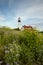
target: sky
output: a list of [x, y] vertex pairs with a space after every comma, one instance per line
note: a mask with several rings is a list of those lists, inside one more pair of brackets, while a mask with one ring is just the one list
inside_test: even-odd
[[30, 25], [37, 28], [38, 29], [43, 31], [43, 0], [0, 0], [0, 26], [8, 26], [6, 27], [16, 28], [18, 25], [18, 17], [22, 18], [21, 19], [21, 26], [26, 25]]

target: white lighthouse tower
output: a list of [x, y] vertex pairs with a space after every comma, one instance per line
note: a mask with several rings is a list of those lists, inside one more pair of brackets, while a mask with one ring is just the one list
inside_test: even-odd
[[19, 16], [18, 21], [18, 28], [21, 29], [21, 18]]

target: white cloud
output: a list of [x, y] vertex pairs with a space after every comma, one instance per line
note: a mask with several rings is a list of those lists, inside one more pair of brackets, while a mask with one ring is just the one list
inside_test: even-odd
[[38, 5], [34, 6], [36, 5], [33, 6], [29, 8], [25, 8], [24, 10], [25, 11], [20, 13], [20, 10], [17, 14], [19, 15], [27, 17], [24, 19], [29, 18], [43, 18], [43, 5], [40, 5], [36, 6]]
[[[43, 0], [28, 0], [26, 1], [26, 0], [23, 1], [23, 0], [20, 2], [20, 0], [18, 0], [18, 3], [17, 4], [15, 0], [9, 0], [9, 6], [12, 9], [10, 11], [12, 15], [12, 13], [15, 13], [13, 14], [14, 16], [13, 17], [15, 16], [16, 18], [19, 17], [19, 15], [24, 22], [26, 20], [30, 18], [38, 18], [38, 19], [43, 19]], [[14, 6], [16, 6], [16, 8]], [[15, 4], [16, 4], [16, 5]], [[19, 5], [18, 5], [19, 4]], [[15, 15], [16, 15], [16, 16]]]
[[6, 19], [2, 16], [0, 16], [0, 21], [4, 21]]
[[16, 0], [9, 0], [9, 1], [8, 5], [11, 10], [14, 6], [14, 1]]
[[2, 13], [1, 11], [0, 14], [0, 21], [4, 21], [5, 19], [5, 17]]

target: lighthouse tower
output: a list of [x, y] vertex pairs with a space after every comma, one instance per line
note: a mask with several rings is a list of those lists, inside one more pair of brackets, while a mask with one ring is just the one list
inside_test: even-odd
[[20, 30], [21, 26], [21, 18], [19, 16], [18, 21], [18, 27]]

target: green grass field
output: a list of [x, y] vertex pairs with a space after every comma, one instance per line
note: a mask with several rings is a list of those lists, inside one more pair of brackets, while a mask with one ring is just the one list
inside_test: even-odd
[[[28, 31], [27, 29], [22, 31], [21, 31], [17, 29], [11, 29], [7, 27], [4, 27], [0, 28], [0, 61], [3, 61], [2, 65], [6, 65], [6, 63], [9, 63], [9, 65], [43, 65], [43, 33], [42, 32], [38, 32], [38, 31], [33, 29], [31, 30], [29, 29]], [[0, 62], [0, 64], [1, 64], [1, 63]]]

